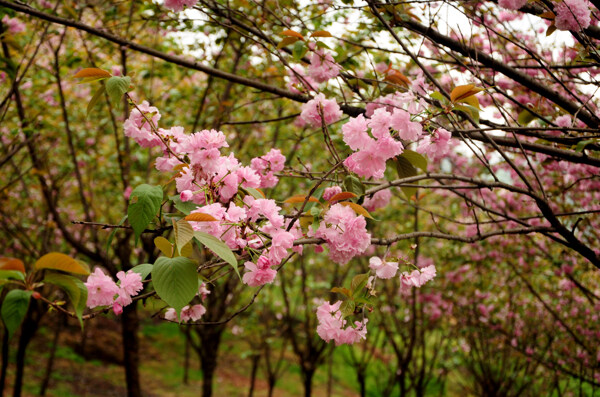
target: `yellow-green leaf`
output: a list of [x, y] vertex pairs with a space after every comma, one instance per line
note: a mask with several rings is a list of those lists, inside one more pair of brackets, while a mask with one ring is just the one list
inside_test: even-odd
[[172, 258], [174, 254], [174, 245], [171, 243], [165, 238], [161, 236], [159, 236], [154, 239], [154, 243], [157, 248], [166, 256], [170, 258]]
[[330, 32], [322, 30], [318, 31], [316, 31], [311, 34], [311, 37], [332, 37], [332, 35]]
[[346, 206], [348, 206], [353, 209], [356, 214], [361, 215], [367, 218], [374, 219], [366, 209], [360, 205], [352, 202], [342, 202], [338, 204], [340, 204]]
[[284, 37], [280, 42], [277, 47], [279, 49], [280, 49], [296, 42], [301, 39], [294, 37]]
[[452, 102], [456, 102], [462, 100], [479, 92], [484, 89], [480, 87], [477, 87], [473, 84], [466, 84], [468, 85], [463, 85], [455, 87], [452, 91], [450, 96]]
[[56, 252], [52, 252], [45, 255], [36, 261], [34, 268], [38, 270], [45, 269], [58, 270], [75, 274], [86, 275], [90, 275], [89, 267], [83, 262], [61, 253]]

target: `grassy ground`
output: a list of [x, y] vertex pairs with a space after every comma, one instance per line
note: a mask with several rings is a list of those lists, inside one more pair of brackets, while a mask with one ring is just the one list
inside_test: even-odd
[[[75, 323], [70, 323], [61, 334], [47, 396], [65, 397], [76, 396], [124, 396], [126, 392], [124, 370], [119, 363], [122, 359], [120, 351], [121, 340], [117, 322], [109, 318], [98, 318], [86, 324], [87, 337], [84, 356], [81, 351], [81, 334]], [[184, 339], [177, 325], [149, 319], [143, 321], [141, 331], [141, 377], [144, 394], [148, 396], [200, 396], [202, 377], [197, 357], [192, 351], [188, 384], [183, 384], [183, 365]], [[247, 396], [250, 382], [250, 360], [243, 358], [246, 347], [229, 333], [224, 339], [214, 386], [215, 396]], [[38, 396], [50, 349], [53, 334], [47, 325], [41, 328], [28, 349], [24, 389], [24, 396]], [[357, 396], [358, 387], [354, 380], [354, 372], [344, 361], [341, 353], [335, 353], [334, 360], [333, 396]], [[275, 396], [303, 396], [299, 367], [293, 362], [277, 385]], [[327, 369], [324, 365], [315, 375], [313, 396], [318, 397], [327, 395]], [[259, 397], [267, 395], [267, 385], [260, 370], [254, 395]], [[11, 363], [9, 367], [8, 386], [13, 383], [16, 340], [11, 343]]]

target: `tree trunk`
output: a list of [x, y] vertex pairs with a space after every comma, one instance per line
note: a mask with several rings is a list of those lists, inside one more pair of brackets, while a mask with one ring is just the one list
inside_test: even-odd
[[28, 310], [24, 320], [21, 326], [21, 333], [19, 341], [16, 359], [16, 371], [13, 389], [13, 397], [21, 397], [22, 385], [24, 377], [24, 373], [26, 350], [29, 343], [37, 331], [40, 316], [36, 315], [37, 307], [34, 302], [30, 302]]
[[361, 397], [365, 397], [366, 395], [366, 375], [364, 371], [360, 369], [357, 373], [357, 378], [360, 388], [360, 395]]
[[187, 385], [189, 381], [189, 375], [190, 353], [190, 328], [188, 327], [184, 327], [185, 346], [184, 353], [184, 369], [183, 382], [186, 386]]
[[203, 375], [202, 392], [202, 397], [212, 397], [214, 375], [216, 371], [218, 355], [218, 351], [224, 326], [203, 326], [194, 329], [199, 335], [201, 342], [199, 353]]
[[137, 313], [137, 301], [134, 301], [133, 303], [123, 308], [122, 319], [122, 335], [124, 358], [124, 363], [128, 397], [142, 397], [139, 375], [139, 340], [138, 335], [139, 321]]
[[54, 359], [62, 327], [65, 320], [64, 315], [60, 314], [56, 314], [57, 321], [52, 343], [50, 354], [45, 371], [44, 377], [41, 384], [39, 394], [41, 396], [45, 396], [53, 368]]
[[315, 370], [311, 368], [309, 369], [303, 369], [302, 373], [302, 377], [304, 388], [304, 396], [307, 397], [311, 397], [312, 391], [312, 383]]
[[260, 359], [260, 354], [253, 354], [251, 357], [252, 366], [251, 371], [250, 387], [249, 388], [248, 397], [253, 397], [255, 386], [258, 367], [258, 366]]
[[2, 353], [2, 363], [0, 373], [0, 396], [4, 396], [4, 392], [9, 356], [9, 338], [7, 329], [3, 325]]
[[276, 383], [276, 380], [274, 379], [269, 379], [268, 382], [268, 397], [272, 397], [274, 392], [274, 388]]

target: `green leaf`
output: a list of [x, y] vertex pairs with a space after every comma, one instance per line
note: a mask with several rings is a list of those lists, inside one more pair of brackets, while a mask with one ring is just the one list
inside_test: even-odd
[[149, 274], [150, 274], [153, 268], [153, 265], [148, 263], [144, 263], [136, 266], [131, 269], [131, 271], [135, 272], [140, 274], [143, 281]]
[[113, 76], [106, 81], [106, 90], [111, 100], [116, 104], [118, 104], [123, 95], [127, 92], [131, 83], [131, 78], [128, 76]]
[[101, 87], [97, 90], [88, 104], [86, 112], [86, 117], [89, 117], [91, 111], [101, 98], [104, 92], [105, 88], [104, 86], [99, 86]]
[[592, 139], [588, 139], [590, 140], [584, 140], [577, 143], [574, 148], [576, 152], [582, 152], [588, 144], [592, 144], [596, 142], [596, 140]]
[[146, 228], [158, 212], [161, 206], [163, 195], [163, 189], [159, 186], [154, 186], [146, 184], [143, 184], [136, 187], [131, 193], [128, 208], [128, 219], [135, 233], [137, 243], [141, 234]]
[[434, 91], [434, 92], [430, 94], [430, 97], [439, 101], [442, 102], [446, 101], [446, 98], [438, 91]]
[[194, 238], [194, 231], [191, 225], [187, 221], [183, 220], [178, 221], [173, 223], [173, 227], [177, 249], [177, 253], [181, 255], [181, 249], [190, 241]]
[[280, 42], [277, 47], [277, 49], [280, 49], [289, 45], [295, 43], [299, 40], [301, 40], [297, 37], [284, 37]]
[[261, 192], [254, 188], [249, 187], [243, 188], [243, 189], [253, 197], [256, 199], [263, 199], [265, 198], [263, 194], [261, 194]]
[[[396, 169], [398, 174], [399, 178], [406, 178], [418, 175], [417, 174], [417, 170], [406, 157], [398, 156], [395, 160]], [[409, 201], [417, 192], [417, 187], [401, 187], [401, 189]]]
[[184, 257], [169, 258], [165, 257], [159, 257], [154, 264], [151, 272], [153, 285], [158, 296], [179, 313], [183, 307], [187, 305], [194, 297], [198, 292], [198, 277], [195, 263], [189, 259]]
[[224, 260], [232, 266], [235, 272], [241, 280], [241, 277], [237, 265], [238, 265], [237, 260], [234, 254], [228, 246], [223, 242], [217, 238], [207, 233], [199, 231], [194, 232], [194, 237], [199, 241], [207, 248], [214, 252], [219, 257]]
[[339, 293], [345, 295], [345, 296], [350, 298], [352, 295], [352, 291], [349, 290], [349, 289], [341, 287], [335, 287], [331, 289], [331, 292], [335, 293]]
[[400, 157], [402, 157], [408, 160], [413, 166], [417, 167], [423, 171], [423, 172], [427, 172], [427, 160], [424, 156], [417, 152], [411, 150], [405, 149], [407, 150], [404, 150]]
[[351, 282], [351, 289], [353, 293], [354, 294], [359, 291], [363, 289], [367, 283], [369, 278], [369, 274], [367, 273], [365, 274], [361, 274], [354, 276]]
[[536, 118], [537, 117], [527, 110], [524, 109], [524, 110], [519, 113], [518, 118], [517, 120], [519, 124], [525, 126], [529, 124], [531, 122], [536, 119]]
[[32, 291], [28, 291], [17, 289], [15, 289], [8, 292], [2, 304], [1, 313], [2, 319], [6, 327], [10, 339], [22, 322], [27, 312]]
[[[173, 203], [176, 209], [187, 215], [189, 215], [191, 211], [195, 210], [198, 208], [198, 204], [196, 204], [192, 201], [182, 202], [180, 196], [178, 195], [174, 195], [169, 197], [169, 198]], [[262, 195], [261, 198], [263, 198]]]
[[15, 270], [0, 270], [0, 280], [10, 280], [8, 279], [24, 281], [25, 280], [25, 276], [22, 272]]
[[341, 304], [340, 309], [341, 312], [344, 317], [346, 317], [353, 314], [355, 309], [355, 302], [352, 300], [346, 300]]
[[[113, 240], [115, 235], [118, 230], [118, 228], [114, 228], [109, 237], [107, 243], [106, 249], [107, 253], [108, 253]], [[128, 217], [126, 214], [119, 223], [118, 226], [122, 226], [127, 219]]]
[[82, 328], [83, 328], [82, 314], [86, 307], [88, 292], [87, 288], [82, 281], [75, 277], [58, 273], [48, 273], [45, 277], [44, 282], [56, 285], [66, 292], [73, 305], [75, 313], [79, 321]]
[[294, 45], [292, 52], [292, 54], [295, 60], [299, 61], [303, 58], [306, 53], [308, 49], [304, 42], [302, 41], [297, 41]]
[[396, 170], [398, 173], [398, 177], [402, 179], [405, 178], [409, 178], [417, 175], [417, 170], [406, 157], [398, 156], [396, 159]]
[[355, 193], [357, 196], [361, 196], [365, 193], [365, 188], [360, 179], [353, 175], [348, 175], [344, 180], [343, 184], [344, 186], [344, 191]]
[[317, 41], [316, 43], [316, 47], [319, 48], [324, 48], [332, 50], [331, 49], [331, 48], [321, 41]]
[[470, 105], [455, 105], [453, 110], [459, 110], [467, 114], [471, 115], [476, 124], [479, 124], [479, 109], [476, 108]]

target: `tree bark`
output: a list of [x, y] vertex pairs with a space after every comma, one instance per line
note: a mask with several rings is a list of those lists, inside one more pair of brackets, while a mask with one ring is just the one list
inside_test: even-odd
[[218, 350], [220, 345], [222, 333], [224, 330], [224, 326], [212, 326], [203, 326], [195, 329], [199, 336], [201, 341], [201, 344], [198, 352], [200, 357], [202, 373], [203, 373], [202, 393], [202, 397], [212, 397], [214, 376], [217, 366]]
[[13, 389], [13, 397], [20, 397], [22, 392], [22, 385], [24, 377], [25, 363], [26, 350], [29, 343], [37, 331], [39, 322], [41, 317], [37, 311], [39, 309], [33, 300], [31, 301], [27, 313], [21, 327], [21, 333], [19, 341], [16, 359], [16, 371]]
[[2, 352], [2, 363], [0, 373], [0, 396], [4, 396], [4, 390], [8, 365], [9, 353], [9, 340], [7, 328], [3, 326]]
[[124, 358], [124, 363], [127, 387], [127, 393], [128, 397], [141, 397], [142, 393], [139, 376], [139, 340], [138, 335], [139, 321], [137, 311], [137, 301], [134, 301], [133, 303], [123, 308], [123, 312], [121, 317], [122, 323], [122, 334]]
[[259, 361], [260, 361], [260, 354], [253, 354], [251, 357], [252, 366], [251, 371], [250, 385], [248, 395], [248, 397], [253, 397], [254, 389], [255, 389], [256, 379]]
[[41, 384], [39, 394], [41, 396], [45, 396], [49, 383], [50, 378], [52, 373], [54, 361], [59, 339], [63, 324], [65, 320], [64, 315], [58, 313], [57, 320], [51, 348], [50, 355], [48, 359], [44, 377]]
[[304, 388], [304, 396], [307, 397], [311, 397], [312, 393], [312, 383], [315, 371], [313, 368], [306, 369], [305, 367], [302, 372], [302, 377]]

